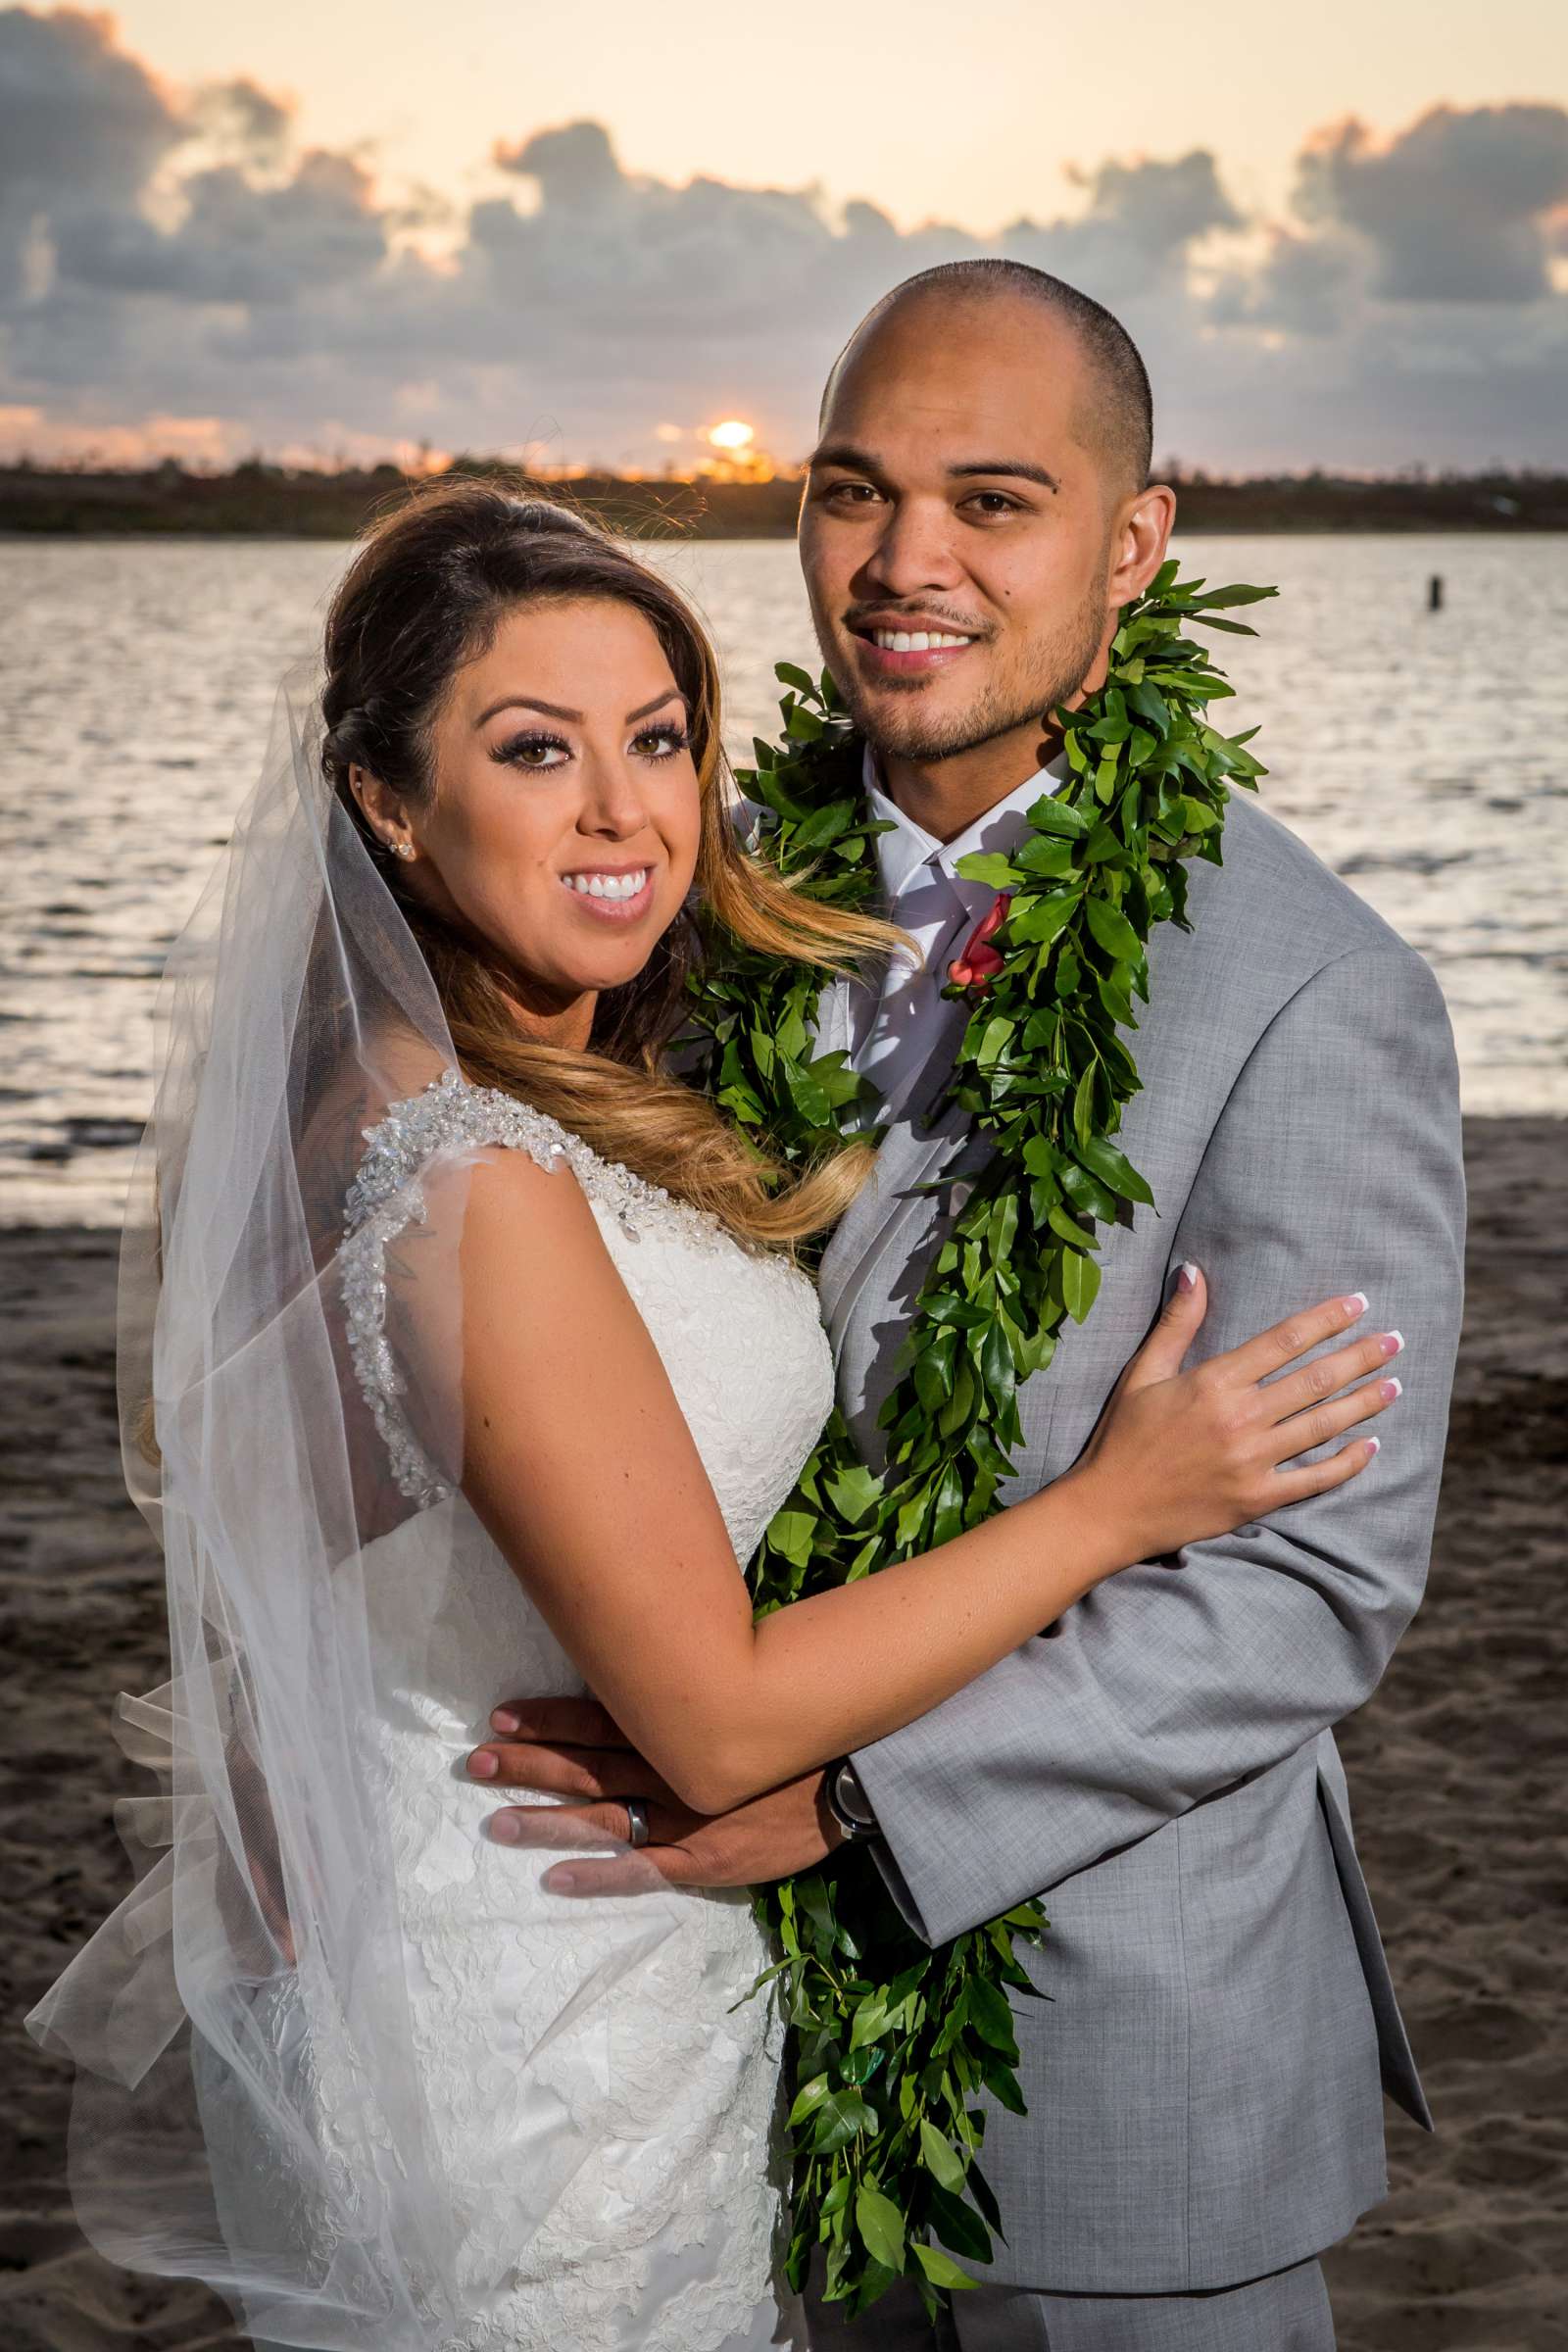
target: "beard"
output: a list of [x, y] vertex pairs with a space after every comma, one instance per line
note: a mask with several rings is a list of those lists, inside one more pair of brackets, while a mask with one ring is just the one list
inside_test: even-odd
[[877, 754], [924, 763], [955, 758], [1034, 723], [1045, 723], [1059, 707], [1073, 701], [1099, 655], [1110, 610], [1102, 590], [1093, 597], [1052, 639], [1032, 641], [1006, 674], [991, 677], [967, 708], [943, 711], [922, 710], [928, 680], [883, 681], [873, 702], [856, 679], [836, 679], [855, 725]]

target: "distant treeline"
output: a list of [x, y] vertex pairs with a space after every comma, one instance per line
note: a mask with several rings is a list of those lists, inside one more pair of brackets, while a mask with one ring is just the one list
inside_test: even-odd
[[[172, 461], [147, 470], [51, 470], [25, 463], [0, 468], [0, 534], [186, 534], [350, 538], [404, 490], [407, 476], [390, 463], [367, 469], [292, 470], [250, 460], [225, 472], [191, 472]], [[1233, 481], [1166, 471], [1181, 492], [1180, 526], [1190, 532], [1568, 531], [1568, 475], [1504, 472], [1366, 479], [1320, 473]], [[575, 504], [633, 536], [783, 537], [794, 533], [800, 479], [786, 474], [763, 481], [635, 479], [589, 474], [537, 482], [539, 495]], [[514, 469], [467, 458], [454, 469], [478, 474]]]

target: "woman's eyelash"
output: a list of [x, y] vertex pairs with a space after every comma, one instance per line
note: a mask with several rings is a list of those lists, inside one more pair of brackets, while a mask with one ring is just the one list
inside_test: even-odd
[[503, 763], [522, 759], [525, 755], [534, 752], [554, 751], [569, 755], [570, 746], [563, 737], [539, 730], [530, 730], [506, 739], [494, 747], [491, 756], [496, 761]]
[[667, 723], [644, 728], [634, 740], [638, 742], [662, 742], [667, 748], [654, 756], [662, 759], [673, 757], [690, 748], [690, 736], [688, 731], [680, 722], [672, 721]]
[[[491, 758], [501, 764], [526, 761], [531, 754], [556, 753], [569, 759], [573, 748], [564, 737], [542, 730], [529, 730], [509, 738], [493, 747]], [[633, 739], [633, 745], [661, 744], [663, 748], [647, 756], [660, 760], [671, 758], [689, 749], [691, 736], [682, 722], [671, 722], [641, 728]]]

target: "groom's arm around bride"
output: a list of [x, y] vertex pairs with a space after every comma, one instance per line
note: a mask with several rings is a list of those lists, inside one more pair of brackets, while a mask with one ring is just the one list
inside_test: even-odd
[[[1181, 2297], [1262, 2278], [1318, 2254], [1385, 2193], [1381, 2088], [1427, 2119], [1355, 1853], [1332, 1726], [1370, 1696], [1421, 1594], [1436, 1501], [1460, 1304], [1462, 1213], [1454, 1080], [1446, 1021], [1427, 969], [1266, 817], [1243, 806], [1192, 935], [1164, 940], [1140, 1057], [1152, 1082], [1129, 1118], [1129, 1150], [1167, 1214], [1112, 1236], [1100, 1303], [1025, 1396], [1025, 1479], [1030, 1489], [1070, 1466], [1180, 1260], [1200, 1262], [1211, 1285], [1203, 1353], [1232, 1346], [1280, 1302], [1356, 1286], [1404, 1333], [1402, 1416], [1372, 1472], [1344, 1491], [1118, 1579], [955, 1698], [855, 1760], [881, 1829], [874, 1851], [906, 1915], [926, 1939], [941, 1943], [1043, 1889], [1052, 1926], [1030, 1971], [1051, 2000], [1018, 2008], [1026, 2119], [992, 2111], [985, 2155], [1007, 2230], [992, 2278], [1054, 2295]], [[795, 1871], [819, 1858], [835, 1834], [817, 1776], [711, 1824], [653, 1807], [670, 1877], [688, 1885], [737, 1884]], [[596, 1726], [566, 1710], [523, 1715], [523, 1746], [498, 1745], [500, 1779], [605, 1795], [640, 1792], [640, 1759], [577, 1745]], [[871, 1433], [879, 1381], [877, 1333], [897, 1321], [912, 1259], [903, 1246], [867, 1275], [839, 1337], [844, 1397]], [[1269, 1015], [1233, 1002], [1241, 970], [1289, 986], [1266, 936], [1303, 897], [1333, 948]], [[1246, 1018], [1257, 1024], [1250, 1053], [1227, 1034]], [[572, 1743], [552, 1757], [529, 1735]]]

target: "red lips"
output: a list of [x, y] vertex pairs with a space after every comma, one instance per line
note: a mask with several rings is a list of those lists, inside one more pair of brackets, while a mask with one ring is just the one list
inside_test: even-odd
[[1005, 958], [990, 942], [1005, 920], [1010, 904], [1011, 893], [1001, 893], [976, 926], [958, 956], [949, 966], [949, 978], [957, 987], [984, 990], [1004, 967]]

